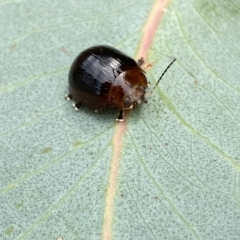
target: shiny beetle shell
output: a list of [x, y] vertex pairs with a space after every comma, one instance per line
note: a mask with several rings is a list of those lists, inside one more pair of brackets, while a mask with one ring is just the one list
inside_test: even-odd
[[[65, 98], [74, 100], [76, 102], [74, 106], [76, 110], [82, 106], [95, 110], [104, 109], [120, 109], [122, 114], [124, 109], [130, 109], [138, 105], [145, 100], [145, 94], [148, 86], [146, 76], [140, 66], [143, 60], [139, 61], [139, 64], [134, 60], [118, 50], [108, 46], [95, 46], [85, 50], [78, 55], [71, 66], [69, 73], [69, 95]], [[122, 120], [121, 116], [116, 120]]]

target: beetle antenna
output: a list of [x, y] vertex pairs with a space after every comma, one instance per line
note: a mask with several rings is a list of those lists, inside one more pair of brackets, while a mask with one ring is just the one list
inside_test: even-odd
[[148, 95], [150, 95], [159, 83], [161, 79], [162, 79], [164, 75], [171, 66], [176, 60], [176, 58], [174, 58], [170, 64], [169, 64], [160, 77], [154, 87], [149, 93]]

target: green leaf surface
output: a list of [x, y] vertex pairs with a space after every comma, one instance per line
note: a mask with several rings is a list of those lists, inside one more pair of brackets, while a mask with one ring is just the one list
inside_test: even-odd
[[[67, 239], [101, 239], [103, 235], [107, 193], [111, 163], [115, 147], [112, 141], [118, 123], [114, 122], [118, 113], [114, 111], [96, 113], [87, 109], [76, 113], [64, 98], [68, 91], [67, 77], [70, 65], [79, 52], [92, 45], [105, 44], [116, 47], [130, 56], [135, 57], [141, 43], [144, 27], [154, 2], [146, 0], [113, 1], [68, 1], [0, 0], [0, 192], [0, 239]], [[124, 137], [113, 209], [112, 239], [212, 239], [240, 239], [240, 61], [240, 2], [236, 0], [223, 1], [189, 0], [173, 0], [168, 7], [154, 37], [148, 56], [148, 61], [153, 63], [153, 67], [146, 73], [152, 87], [174, 55], [178, 60], [168, 71], [145, 105], [130, 113]]]

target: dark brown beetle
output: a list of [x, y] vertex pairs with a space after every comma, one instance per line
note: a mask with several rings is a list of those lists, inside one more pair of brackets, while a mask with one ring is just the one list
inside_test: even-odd
[[[134, 60], [118, 50], [108, 46], [96, 46], [89, 48], [80, 53], [74, 61], [69, 72], [69, 94], [65, 98], [68, 100], [74, 100], [75, 102], [73, 105], [77, 111], [82, 106], [84, 106], [94, 110], [109, 109], [120, 109], [120, 114], [116, 121], [123, 121], [123, 114], [125, 109], [131, 109], [143, 102], [146, 102], [145, 96], [148, 85], [144, 70], [140, 66], [144, 63], [143, 59], [138, 60], [138, 63]], [[164, 74], [170, 66], [176, 59], [174, 59], [162, 75], [155, 86], [158, 84]]]

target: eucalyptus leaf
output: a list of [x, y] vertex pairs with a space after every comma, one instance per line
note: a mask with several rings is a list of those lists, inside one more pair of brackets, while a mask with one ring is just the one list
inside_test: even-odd
[[[73, 60], [82, 50], [94, 45], [104, 44], [112, 46], [135, 58], [140, 47], [146, 21], [151, 13], [154, 2], [146, 0], [113, 1], [68, 1], [0, 0], [0, 192], [0, 239], [90, 239], [102, 239], [111, 165], [116, 148], [112, 140], [119, 126], [115, 121], [118, 111], [104, 111], [96, 113], [85, 108], [76, 113], [70, 103], [63, 99], [68, 92], [68, 72]], [[148, 99], [148, 103], [129, 113], [124, 136], [115, 191], [111, 231], [112, 239], [196, 239], [201, 240], [240, 239], [240, 46], [240, 1], [173, 0], [167, 7], [155, 34], [146, 61], [153, 64], [146, 74], [152, 87], [173, 57], [177, 59]]]

